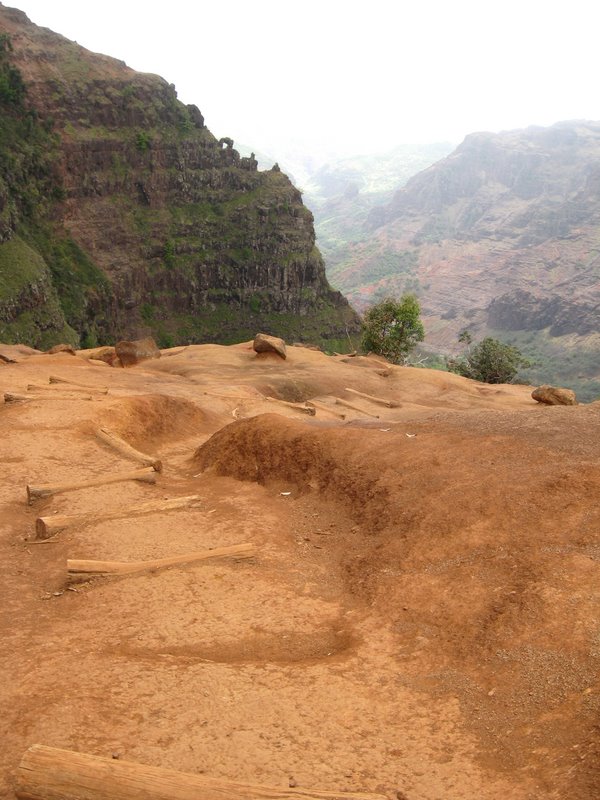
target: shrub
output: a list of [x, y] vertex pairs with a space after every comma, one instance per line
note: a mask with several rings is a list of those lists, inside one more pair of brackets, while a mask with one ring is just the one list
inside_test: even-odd
[[[529, 362], [523, 356], [519, 349], [511, 345], [505, 344], [491, 337], [487, 337], [470, 349], [464, 357], [447, 360], [448, 370], [474, 380], [492, 384], [509, 383], [514, 380], [520, 368], [530, 366]], [[463, 332], [461, 341], [470, 342]]]
[[403, 363], [410, 352], [416, 344], [424, 339], [424, 329], [420, 317], [420, 307], [416, 296], [409, 294], [405, 294], [398, 300], [389, 296], [366, 311], [362, 326], [361, 348], [366, 351], [370, 351], [382, 355], [394, 363]]

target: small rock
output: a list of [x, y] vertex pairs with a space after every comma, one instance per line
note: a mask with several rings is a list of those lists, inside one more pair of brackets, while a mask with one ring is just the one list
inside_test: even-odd
[[113, 752], [112, 755], [112, 759], [114, 759], [116, 760], [120, 759], [120, 753], [116, 752]]
[[72, 345], [62, 343], [64, 344], [57, 344], [45, 352], [48, 354], [56, 354], [62, 352], [73, 355], [76, 355], [76, 352]]
[[576, 405], [577, 403], [575, 392], [569, 389], [560, 387], [555, 387], [548, 385], [542, 385], [534, 390], [531, 395], [533, 399], [540, 403], [551, 405]]
[[286, 359], [287, 356], [285, 343], [283, 339], [265, 334], [259, 333], [255, 337], [253, 345], [254, 351], [258, 353], [269, 352], [273, 352], [280, 356], [281, 358]]
[[150, 337], [144, 339], [129, 341], [124, 340], [117, 343], [115, 347], [116, 354], [124, 367], [132, 366], [149, 359], [160, 358], [161, 354], [154, 340]]
[[297, 781], [292, 777], [290, 777], [288, 782], [288, 786], [291, 788], [295, 788], [297, 785]]

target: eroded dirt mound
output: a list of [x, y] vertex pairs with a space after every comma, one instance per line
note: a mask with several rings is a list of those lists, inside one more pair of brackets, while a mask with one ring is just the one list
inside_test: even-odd
[[595, 587], [600, 580], [597, 533], [600, 528], [600, 467], [593, 461], [600, 436], [600, 412], [589, 406], [581, 416], [561, 419], [570, 434], [557, 440], [556, 418], [524, 412], [478, 412], [453, 415], [451, 419], [394, 426], [391, 430], [326, 428], [267, 415], [233, 424], [216, 434], [195, 453], [194, 464], [212, 472], [312, 495], [316, 506], [323, 498], [335, 503], [357, 523], [338, 541], [337, 556], [344, 568], [347, 591], [370, 603], [390, 628], [405, 680], [429, 691], [454, 693], [468, 710], [471, 726], [484, 738], [490, 763], [503, 760], [522, 769], [541, 748], [547, 756], [549, 774], [571, 769], [570, 785], [584, 794], [596, 785], [595, 728], [599, 706], [595, 697], [598, 662], [597, 636], [598, 600]]
[[141, 449], [167, 441], [172, 441], [203, 433], [207, 423], [207, 415], [191, 401], [181, 398], [157, 394], [116, 399], [109, 410], [103, 410], [99, 416], [100, 421], [132, 445]]

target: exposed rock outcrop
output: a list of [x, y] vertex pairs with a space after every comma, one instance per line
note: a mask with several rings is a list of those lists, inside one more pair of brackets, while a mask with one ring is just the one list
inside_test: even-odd
[[350, 245], [346, 270], [336, 267], [335, 280], [360, 309], [385, 294], [415, 291], [421, 300], [428, 345], [444, 352], [455, 352], [458, 333], [467, 328], [476, 339], [491, 335], [517, 345], [539, 366], [525, 375], [536, 382], [570, 382], [582, 376], [598, 381], [600, 357], [600, 255], [597, 232], [600, 221], [600, 122], [572, 121], [550, 127], [469, 135], [452, 154], [411, 178], [389, 204], [372, 213], [364, 241]]

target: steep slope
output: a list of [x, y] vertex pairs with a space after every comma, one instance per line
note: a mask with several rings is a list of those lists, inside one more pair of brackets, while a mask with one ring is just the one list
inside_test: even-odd
[[349, 157], [329, 161], [311, 174], [309, 179], [303, 186], [305, 201], [314, 214], [318, 243], [326, 258], [328, 274], [331, 278], [338, 265], [344, 263], [346, 244], [364, 238], [364, 225], [371, 210], [390, 201], [396, 191], [414, 175], [448, 154], [454, 147], [448, 143], [408, 144], [400, 145], [387, 152]]
[[[229, 138], [219, 141], [210, 133], [198, 108], [179, 103], [174, 87], [158, 76], [136, 73], [120, 61], [92, 53], [50, 31], [33, 25], [22, 12], [0, 6], [0, 20], [5, 62], [23, 89], [18, 105], [12, 104], [15, 119], [45, 133], [48, 142], [37, 142], [36, 153], [46, 152], [51, 163], [51, 192], [44, 191], [39, 170], [33, 170], [37, 194], [47, 200], [13, 213], [3, 239], [18, 237], [42, 259], [51, 278], [45, 293], [36, 292], [31, 281], [16, 294], [2, 284], [6, 300], [0, 314], [0, 337], [38, 344], [63, 335], [65, 322], [88, 344], [109, 341], [117, 336], [153, 333], [164, 344], [205, 340], [231, 341], [249, 337], [258, 327], [301, 339], [334, 339], [356, 326], [356, 317], [343, 298], [329, 287], [315, 241], [311, 214], [302, 204], [300, 194], [278, 169], [259, 173], [255, 159], [240, 157]], [[35, 335], [24, 327], [23, 314], [31, 311], [19, 297], [38, 298], [37, 312], [58, 296], [63, 317]], [[11, 158], [17, 136], [3, 140], [3, 148]]]
[[425, 310], [429, 344], [450, 351], [460, 330], [468, 327], [475, 336], [490, 334], [514, 341], [539, 362], [537, 376], [572, 381], [582, 375], [600, 380], [600, 282], [600, 122], [567, 122], [547, 128], [534, 128], [497, 134], [472, 134], [449, 156], [411, 179], [387, 206], [372, 211], [369, 219], [370, 235], [352, 248], [352, 264], [335, 274], [336, 283], [361, 308], [380, 295], [409, 289], [418, 292]]

